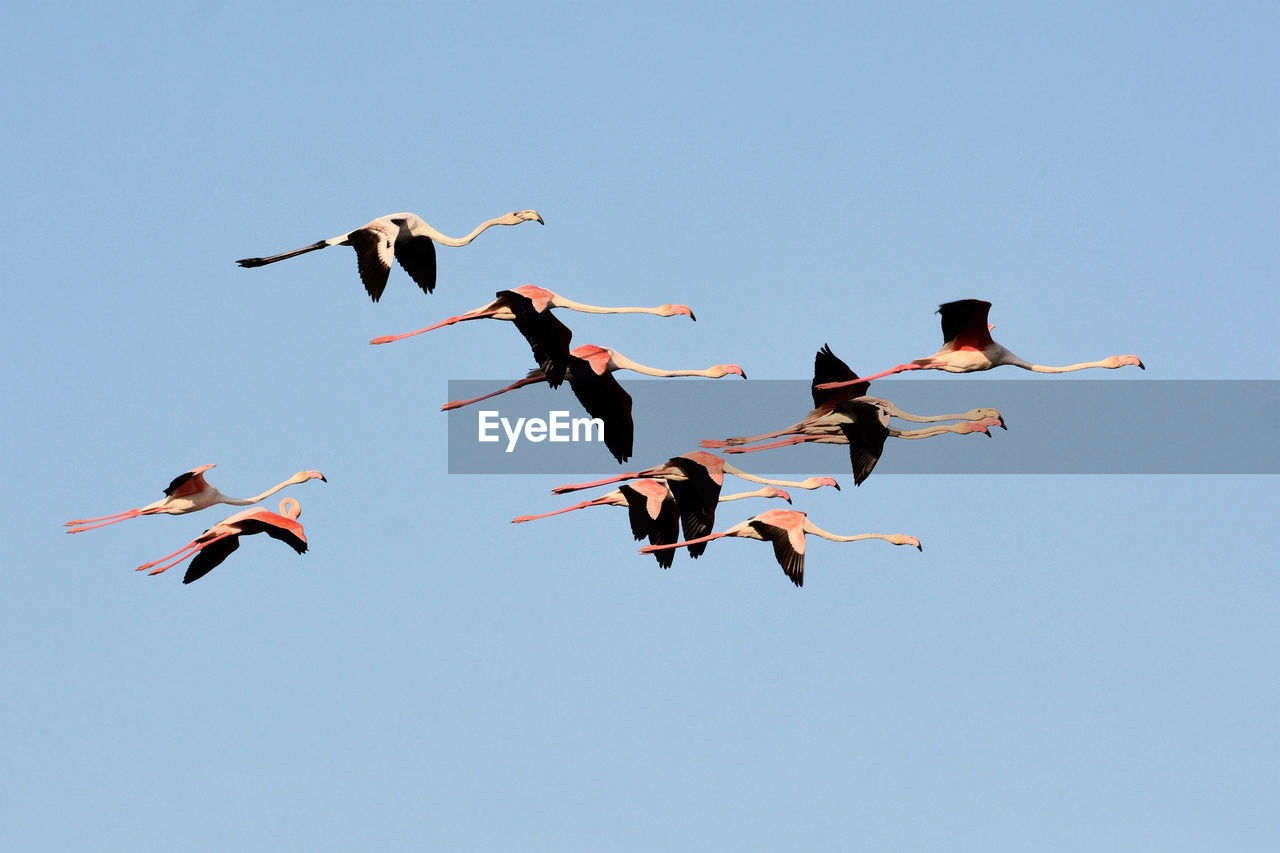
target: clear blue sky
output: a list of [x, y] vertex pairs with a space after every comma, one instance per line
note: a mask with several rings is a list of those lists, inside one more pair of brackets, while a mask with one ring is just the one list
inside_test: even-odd
[[[824, 341], [864, 372], [934, 351], [940, 301], [989, 298], [1001, 341], [1043, 364], [1139, 353], [1152, 379], [1274, 378], [1280, 132], [1275, 6], [1081, 3], [1052, 12], [1019, 4], [634, 4], [289, 4], [177, 2], [140, 7], [14, 5], [0, 34], [3, 329], [5, 588], [0, 604], [4, 698], [0, 702], [0, 838], [14, 851], [307, 850], [1274, 850], [1280, 837], [1276, 479], [1264, 477], [880, 476], [856, 490], [803, 494], [796, 504], [829, 530], [912, 532], [926, 551], [811, 541], [805, 589], [792, 588], [761, 543], [726, 541], [664, 573], [634, 551], [623, 513], [608, 508], [516, 527], [510, 517], [555, 508], [557, 476], [448, 477], [443, 403], [448, 378], [514, 378], [530, 365], [527, 347], [507, 324], [473, 323], [386, 348], [366, 343], [483, 304], [496, 290], [531, 281], [598, 304], [690, 303], [700, 318], [569, 317], [578, 337], [664, 367], [740, 362], [753, 379], [804, 378]], [[250, 495], [302, 468], [320, 468], [331, 481], [294, 488], [313, 550], [303, 557], [258, 536], [198, 585], [133, 573], [230, 512], [141, 519], [72, 538], [60, 522], [150, 503], [174, 474], [208, 462], [222, 491]], [[426, 297], [397, 268], [379, 305], [366, 299], [345, 247], [260, 270], [238, 270], [233, 259], [297, 247], [394, 211], [413, 210], [449, 234], [525, 206], [547, 218], [439, 252], [440, 287]], [[1187, 403], [1184, 428], [1227, 442], [1232, 430], [1276, 429]], [[849, 480], [843, 451], [827, 448], [833, 472]], [[1063, 418], [1107, 419], [1107, 411], [1063, 411]], [[738, 503], [729, 523], [765, 507]]]

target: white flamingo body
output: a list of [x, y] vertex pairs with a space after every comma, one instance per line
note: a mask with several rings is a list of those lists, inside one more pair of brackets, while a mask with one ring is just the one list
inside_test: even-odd
[[436, 262], [434, 244], [456, 247], [467, 245], [488, 228], [499, 225], [515, 225], [528, 221], [544, 222], [535, 210], [522, 210], [484, 221], [466, 236], [456, 238], [445, 235], [413, 213], [403, 212], [379, 217], [352, 231], [293, 250], [270, 256], [239, 259], [236, 264], [248, 268], [262, 266], [335, 245], [350, 245], [356, 250], [359, 274], [368, 294], [374, 302], [379, 301], [387, 283], [393, 259], [397, 261], [425, 293], [433, 292], [436, 282]]

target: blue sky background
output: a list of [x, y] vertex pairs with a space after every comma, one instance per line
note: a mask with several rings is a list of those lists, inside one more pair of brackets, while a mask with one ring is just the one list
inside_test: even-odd
[[[146, 7], [14, 6], [0, 35], [2, 195], [5, 579], [0, 615], [5, 690], [0, 701], [0, 835], [13, 850], [773, 849], [976, 850], [1272, 850], [1280, 833], [1274, 477], [882, 476], [853, 491], [843, 450], [825, 448], [847, 489], [798, 495], [797, 506], [828, 530], [915, 533], [926, 550], [811, 541], [805, 589], [792, 588], [763, 544], [728, 540], [664, 573], [635, 553], [622, 512], [603, 508], [517, 527], [510, 517], [557, 508], [556, 476], [447, 476], [446, 380], [518, 377], [529, 365], [528, 347], [506, 323], [472, 323], [385, 348], [366, 343], [485, 303], [497, 289], [533, 282], [594, 304], [692, 304], [700, 320], [569, 316], [576, 337], [665, 368], [740, 362], [753, 379], [804, 379], [824, 341], [864, 373], [936, 350], [938, 302], [989, 298], [998, 338], [1021, 356], [1050, 365], [1137, 352], [1152, 379], [1274, 379], [1280, 133], [1276, 10], [1269, 4], [1078, 3], [1057, 11], [1017, 4], [642, 4], [167, 4]], [[206, 462], [223, 492], [251, 495], [306, 467], [330, 478], [294, 489], [313, 550], [302, 558], [260, 536], [197, 585], [133, 573], [231, 512], [143, 519], [69, 538], [60, 522], [150, 503], [177, 473]], [[440, 287], [426, 297], [397, 268], [379, 305], [367, 300], [345, 247], [250, 271], [232, 261], [301, 246], [394, 211], [413, 210], [448, 234], [525, 206], [547, 218], [439, 252]], [[1238, 430], [1275, 430], [1187, 402], [1182, 427], [1219, 443]], [[722, 512], [723, 527], [771, 505], [738, 503]], [[1074, 410], [1061, 417], [1105, 421], [1108, 411]]]

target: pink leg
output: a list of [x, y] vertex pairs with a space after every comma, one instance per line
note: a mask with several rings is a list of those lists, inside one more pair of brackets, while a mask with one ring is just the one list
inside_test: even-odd
[[562, 494], [574, 491], [588, 489], [623, 481], [630, 479], [636, 479], [650, 475], [654, 472], [632, 472], [601, 480], [592, 482], [559, 486], [551, 490], [553, 494]]
[[535, 377], [528, 377], [499, 390], [473, 399], [461, 401], [451, 401], [445, 404], [441, 408], [442, 411], [448, 411], [488, 399], [495, 396], [535, 383], [546, 381], [546, 376], [539, 375]]
[[540, 519], [573, 511], [592, 506], [612, 504], [614, 502], [605, 500], [602, 498], [583, 502], [572, 506], [555, 511], [536, 515], [526, 515], [517, 517], [512, 519], [512, 523], [520, 523]]
[[440, 328], [449, 325], [468, 320], [492, 316], [496, 311], [481, 313], [459, 315], [433, 325], [414, 331], [398, 335], [389, 335], [377, 337], [370, 341], [371, 345], [384, 344], [401, 340]]
[[[174, 558], [178, 558], [168, 566], [157, 570], [157, 572], [162, 571], [191, 556], [203, 546], [203, 543], [193, 541], [180, 549], [155, 561], [150, 562], [137, 567], [136, 571], [144, 571]], [[188, 550], [193, 553], [187, 554]]]
[[823, 383], [814, 387], [818, 390], [828, 390], [840, 388], [860, 383], [868, 382], [884, 377], [911, 370], [940, 368], [941, 364], [901, 364], [893, 368], [869, 376], [851, 380], [836, 382]]
[[791, 437], [772, 443], [750, 447], [731, 447], [725, 450], [725, 454], [735, 454], [753, 452], [787, 446], [805, 442], [818, 440], [824, 436], [813, 436], [801, 435]]
[[[103, 519], [95, 519], [67, 522], [63, 526], [78, 525], [83, 525], [64, 531], [69, 534], [78, 533], [127, 520], [144, 514], [141, 510], [135, 509], [112, 516], [108, 516]], [[99, 522], [93, 524], [87, 522]]]
[[728, 534], [723, 533], [714, 533], [701, 537], [671, 544], [661, 545], [652, 545], [646, 546], [640, 549], [640, 554], [650, 554], [660, 550], [665, 550], [689, 546], [718, 539], [726, 536]]

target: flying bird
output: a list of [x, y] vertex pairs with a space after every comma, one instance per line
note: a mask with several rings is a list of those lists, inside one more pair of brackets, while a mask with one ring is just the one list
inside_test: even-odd
[[768, 541], [773, 544], [776, 559], [789, 579], [798, 587], [802, 586], [804, 578], [805, 534], [813, 534], [836, 542], [846, 542], [870, 539], [880, 539], [896, 545], [911, 545], [923, 550], [919, 539], [909, 535], [872, 533], [844, 536], [825, 531], [807, 519], [806, 513], [794, 510], [770, 510], [759, 514], [724, 531], [677, 543], [646, 546], [639, 551], [644, 555], [681, 547], [691, 547], [725, 537], [734, 537]]
[[[697, 376], [712, 378], [736, 375], [746, 378], [743, 369], [735, 364], [715, 365], [703, 370], [665, 370], [646, 366], [630, 359], [610, 348], [586, 345], [571, 349], [565, 375], [575, 395], [591, 417], [600, 419], [604, 425], [604, 439], [607, 448], [620, 463], [630, 458], [633, 444], [634, 424], [632, 417], [632, 399], [611, 374], [619, 370], [629, 370], [647, 375], [662, 377]], [[497, 391], [469, 400], [451, 401], [442, 406], [443, 411], [454, 410], [532, 384], [551, 381], [547, 372], [539, 368], [529, 372], [527, 377]]]
[[207, 483], [203, 473], [216, 466], [208, 463], [176, 476], [164, 491], [165, 498], [142, 507], [103, 517], [65, 522], [64, 526], [73, 527], [66, 533], [78, 533], [144, 515], [161, 514], [179, 515], [204, 509], [215, 504], [226, 504], [234, 506], [248, 506], [259, 502], [289, 486], [316, 479], [328, 482], [319, 471], [300, 471], [288, 479], [251, 498], [241, 499], [229, 497]]
[[[836, 424], [847, 421], [854, 415], [849, 411], [838, 411], [841, 405], [855, 399], [867, 400], [890, 416], [917, 423], [933, 423], [945, 421], [963, 421], [978, 422], [994, 418], [998, 422], [986, 424], [1008, 429], [999, 410], [991, 408], [975, 408], [963, 413], [926, 416], [917, 415], [901, 410], [888, 400], [865, 396], [870, 383], [862, 379], [830, 350], [829, 345], [824, 345], [815, 355], [815, 368], [811, 386], [814, 408], [803, 420], [788, 427], [760, 435], [701, 441], [700, 446], [710, 449], [734, 447], [768, 439], [794, 435], [840, 435]], [[889, 427], [889, 435], [902, 438], [923, 438], [956, 429], [947, 429], [934, 432], [918, 431], [902, 431]], [[851, 384], [843, 385], [833, 390], [821, 390], [820, 386], [829, 382], [841, 383], [845, 380], [859, 380]], [[766, 447], [785, 446], [782, 444], [771, 444]]]
[[1136, 355], [1112, 356], [1102, 360], [1063, 366], [1047, 366], [1031, 363], [1015, 355], [992, 339], [990, 333], [992, 327], [988, 322], [989, 302], [967, 298], [939, 306], [944, 344], [937, 353], [866, 377], [825, 382], [816, 386], [818, 390], [828, 391], [871, 381], [905, 371], [925, 369], [935, 369], [955, 373], [965, 373], [991, 369], [1005, 364], [1041, 373], [1063, 373], [1092, 368], [1115, 369], [1129, 364], [1146, 368]]
[[726, 448], [725, 453], [745, 453], [771, 449], [807, 442], [848, 445], [856, 487], [866, 480], [880, 459], [887, 438], [922, 439], [946, 433], [990, 435], [987, 428], [995, 426], [1006, 427], [997, 410], [974, 410], [974, 414], [986, 411], [991, 414], [954, 424], [940, 424], [924, 428], [904, 431], [890, 426], [890, 411], [883, 401], [868, 396], [836, 403], [834, 411], [807, 419], [794, 427], [787, 437], [771, 443], [749, 447], [739, 446]]
[[236, 261], [242, 267], [258, 267], [335, 245], [350, 245], [356, 251], [359, 275], [371, 299], [378, 303], [387, 283], [393, 257], [425, 293], [433, 292], [436, 282], [436, 266], [435, 243], [455, 247], [467, 245], [488, 228], [498, 225], [515, 225], [529, 221], [543, 222], [542, 218], [534, 209], [513, 212], [485, 221], [464, 237], [456, 238], [445, 235], [412, 213], [397, 213], [380, 217], [355, 230], [291, 251], [265, 257], [245, 258]]
[[376, 345], [398, 341], [456, 323], [484, 318], [519, 322], [522, 308], [536, 315], [544, 315], [554, 308], [563, 308], [585, 313], [602, 314], [640, 313], [665, 317], [684, 315], [696, 320], [692, 310], [686, 305], [666, 304], [655, 307], [602, 307], [577, 302], [566, 298], [550, 290], [533, 285], [523, 285], [509, 290], [499, 291], [493, 301], [460, 315], [448, 318], [436, 324], [407, 333], [376, 337], [369, 342]]
[[194, 556], [183, 578], [184, 585], [198, 580], [222, 562], [239, 547], [240, 536], [264, 533], [287, 544], [301, 555], [309, 549], [304, 530], [296, 520], [300, 515], [300, 503], [290, 496], [281, 501], [279, 514], [259, 507], [234, 514], [210, 528], [184, 547], [156, 561], [139, 566], [137, 571], [151, 569], [150, 575], [159, 574]]
[[[673, 543], [677, 540], [680, 527], [680, 512], [669, 482], [656, 479], [639, 479], [623, 485], [613, 491], [594, 499], [555, 511], [541, 514], [520, 516], [513, 519], [512, 524], [545, 518], [593, 506], [624, 506], [628, 508], [632, 533], [637, 541], [646, 538], [654, 545]], [[789, 493], [768, 485], [759, 489], [720, 497], [718, 502], [723, 502], [753, 497], [780, 498], [792, 503]], [[663, 551], [654, 554], [660, 567], [667, 568], [672, 564], [675, 552]]]

